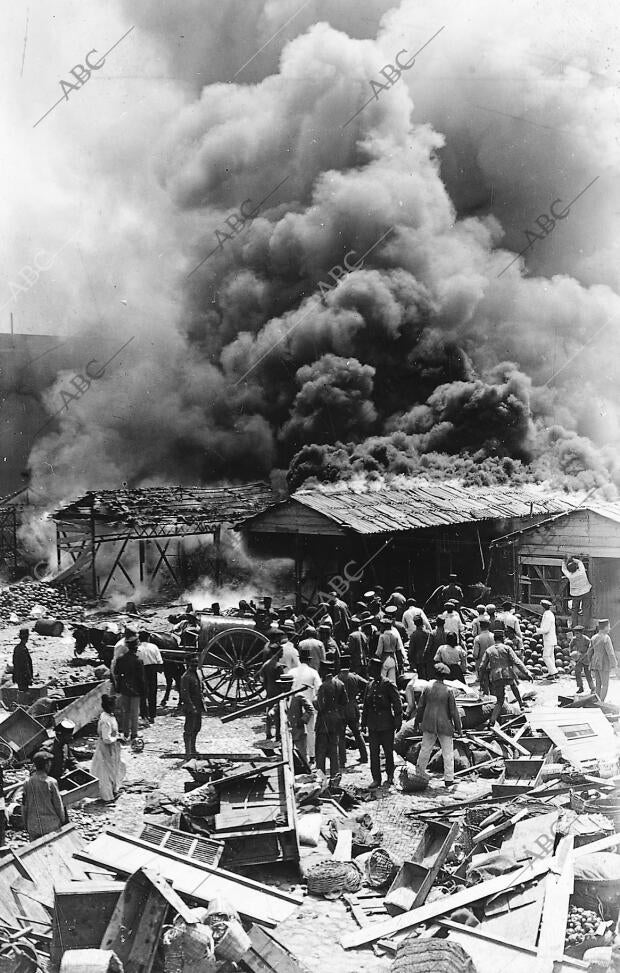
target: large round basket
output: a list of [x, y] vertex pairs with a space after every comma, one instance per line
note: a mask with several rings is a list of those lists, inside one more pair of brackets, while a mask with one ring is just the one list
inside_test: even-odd
[[391, 967], [391, 973], [477, 973], [476, 969], [471, 958], [459, 944], [439, 939], [421, 939], [414, 937], [409, 937], [399, 944], [396, 956]]
[[339, 862], [332, 859], [327, 859], [311, 866], [306, 873], [307, 884], [309, 893], [318, 896], [335, 896], [345, 893], [357, 892], [362, 885], [362, 874], [358, 866], [353, 862]]
[[13, 752], [10, 747], [4, 741], [0, 740], [0, 766], [5, 767], [9, 765], [13, 759]]
[[375, 888], [381, 888], [389, 883], [394, 877], [397, 871], [397, 867], [390, 855], [384, 848], [377, 848], [371, 852], [366, 862], [366, 877], [369, 884]]

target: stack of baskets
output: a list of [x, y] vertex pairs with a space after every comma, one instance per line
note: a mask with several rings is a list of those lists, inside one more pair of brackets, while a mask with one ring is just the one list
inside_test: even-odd
[[362, 874], [355, 862], [341, 862], [330, 859], [325, 859], [309, 867], [306, 873], [308, 892], [314, 895], [330, 898], [339, 896], [344, 893], [353, 893], [358, 891], [362, 882]]

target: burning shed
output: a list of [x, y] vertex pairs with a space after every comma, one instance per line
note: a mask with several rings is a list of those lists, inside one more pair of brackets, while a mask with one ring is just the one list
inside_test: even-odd
[[561, 570], [563, 558], [571, 553], [584, 562], [592, 588], [592, 616], [611, 618], [612, 625], [620, 621], [620, 502], [589, 501], [582, 505], [544, 519], [536, 524], [525, 525], [493, 540], [492, 546], [513, 580], [514, 598], [526, 607], [538, 607], [541, 598], [549, 598], [554, 601], [560, 615], [568, 615], [568, 586]]
[[186, 487], [153, 487], [138, 489], [91, 491], [55, 512], [58, 564], [60, 569], [62, 553], [69, 554], [72, 564], [62, 576], [89, 570], [93, 595], [104, 596], [116, 572], [122, 575], [130, 588], [153, 581], [161, 571], [166, 571], [178, 589], [184, 586], [179, 564], [184, 538], [211, 535], [214, 539], [216, 552], [215, 573], [217, 581], [219, 542], [222, 528], [234, 526], [244, 519], [265, 509], [275, 498], [268, 484], [258, 482], [220, 488]]
[[344, 487], [305, 489], [249, 518], [240, 525], [250, 543], [265, 552], [294, 557], [298, 601], [322, 589], [336, 579], [344, 579], [348, 588], [371, 587], [375, 581], [385, 584], [404, 584], [426, 597], [449, 572], [456, 571], [463, 581], [476, 582], [489, 576], [491, 564], [489, 556], [490, 540], [520, 525], [530, 525], [573, 508], [566, 498], [545, 495], [533, 488], [491, 487], [463, 487], [451, 483], [408, 480], [402, 485], [390, 485], [362, 490]]

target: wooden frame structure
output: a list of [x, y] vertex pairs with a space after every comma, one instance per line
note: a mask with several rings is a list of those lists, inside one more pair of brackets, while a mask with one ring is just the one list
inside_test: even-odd
[[[76, 574], [90, 568], [91, 591], [94, 597], [103, 597], [118, 571], [132, 589], [147, 579], [151, 581], [164, 569], [180, 591], [184, 586], [178, 563], [183, 537], [213, 535], [215, 546], [215, 582], [219, 583], [220, 566], [219, 549], [222, 526], [235, 526], [242, 519], [262, 511], [275, 499], [270, 489], [264, 482], [223, 488], [175, 487], [92, 491], [52, 514], [56, 523], [58, 568], [63, 552], [71, 558]], [[99, 578], [99, 569], [107, 555], [103, 577]], [[176, 541], [176, 552], [170, 549]]]

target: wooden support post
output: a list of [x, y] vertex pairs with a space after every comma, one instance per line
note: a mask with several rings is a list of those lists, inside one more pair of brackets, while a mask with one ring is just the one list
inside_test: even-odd
[[295, 534], [294, 561], [295, 587], [295, 607], [298, 614], [302, 612], [302, 593], [303, 571], [303, 552], [302, 539], [298, 530]]
[[56, 543], [57, 563], [57, 567], [60, 571], [61, 563], [61, 556], [60, 539], [60, 535], [58, 525], [56, 528]]
[[218, 525], [214, 532], [215, 556], [215, 583], [218, 588], [221, 586], [221, 529]]
[[95, 500], [94, 494], [91, 494], [91, 501], [90, 527], [91, 553], [92, 558], [91, 573], [91, 578], [92, 594], [93, 598], [97, 598], [98, 594], [97, 587], [96, 554], [96, 534], [94, 508]]
[[289, 690], [273, 697], [267, 697], [255, 703], [242, 708], [232, 713], [227, 714], [221, 717], [221, 723], [227, 723], [240, 717], [250, 713], [258, 712], [294, 695], [303, 690]]

